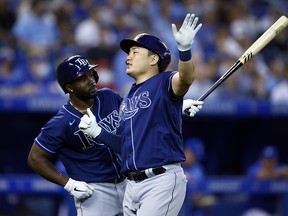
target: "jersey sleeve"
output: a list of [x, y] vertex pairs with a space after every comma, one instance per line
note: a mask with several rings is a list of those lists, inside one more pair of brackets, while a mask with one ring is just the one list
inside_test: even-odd
[[108, 132], [104, 130], [102, 130], [98, 137], [97, 136], [96, 140], [101, 142], [105, 144], [106, 146], [110, 148], [114, 151], [118, 153], [121, 153], [121, 135], [115, 135]]
[[178, 72], [174, 71], [173, 72], [169, 72], [170, 74], [169, 79], [167, 79], [166, 88], [167, 86], [168, 91], [168, 95], [170, 99], [175, 101], [182, 100], [184, 96], [185, 95], [181, 96], [176, 96], [173, 90], [172, 85], [172, 80], [173, 76]]
[[49, 121], [41, 128], [41, 132], [39, 134], [35, 139], [35, 143], [45, 151], [51, 154], [55, 154], [62, 145], [63, 141], [62, 137], [65, 132], [65, 128], [63, 124], [63, 120], [59, 121], [60, 117], [55, 116]]

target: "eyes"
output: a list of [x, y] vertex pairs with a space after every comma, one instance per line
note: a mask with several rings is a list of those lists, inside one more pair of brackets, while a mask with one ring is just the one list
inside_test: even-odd
[[138, 53], [139, 53], [139, 52], [132, 50], [130, 50], [129, 55], [134, 55]]
[[87, 80], [92, 79], [90, 78], [94, 79], [93, 73], [94, 73], [92, 69], [91, 68], [90, 72], [87, 73], [77, 79], [77, 80], [81, 82], [85, 82]]
[[131, 47], [130, 50], [129, 55], [133, 54], [134, 55], [138, 53], [140, 53], [141, 48], [139, 47]]

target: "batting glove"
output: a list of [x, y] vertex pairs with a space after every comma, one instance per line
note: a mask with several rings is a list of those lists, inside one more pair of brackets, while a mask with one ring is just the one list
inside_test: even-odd
[[83, 133], [88, 135], [94, 138], [98, 136], [101, 133], [102, 129], [97, 123], [96, 118], [90, 109], [88, 107], [87, 111], [87, 115], [86, 113], [81, 119], [79, 126], [79, 129], [84, 132]]
[[203, 102], [204, 101], [198, 101], [190, 99], [187, 99], [183, 100], [182, 114], [185, 115], [192, 117], [202, 108]]
[[178, 32], [175, 24], [172, 24], [172, 30], [173, 36], [176, 41], [178, 45], [178, 49], [181, 51], [186, 51], [190, 49], [195, 37], [195, 36], [202, 26], [202, 23], [201, 23], [196, 27], [197, 21], [198, 23], [199, 18], [194, 15], [196, 14], [190, 14], [188, 13], [185, 18], [179, 31]]
[[69, 179], [65, 186], [64, 187], [65, 190], [67, 191], [76, 198], [79, 199], [83, 199], [89, 197], [93, 194], [94, 188], [86, 183], [87, 182], [72, 180], [74, 179], [69, 178]]

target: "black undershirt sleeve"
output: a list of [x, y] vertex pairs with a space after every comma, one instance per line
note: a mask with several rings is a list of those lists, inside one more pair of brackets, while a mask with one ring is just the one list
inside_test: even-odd
[[99, 141], [114, 151], [118, 153], [121, 153], [121, 136], [119, 135], [115, 135], [108, 132], [103, 129], [102, 129], [101, 133], [95, 138], [98, 142]]

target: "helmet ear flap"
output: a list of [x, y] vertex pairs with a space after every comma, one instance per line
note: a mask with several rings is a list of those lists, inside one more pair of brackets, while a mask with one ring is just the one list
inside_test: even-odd
[[97, 72], [95, 71], [93, 71], [93, 76], [95, 80], [95, 81], [97, 84], [99, 80], [99, 76]]

